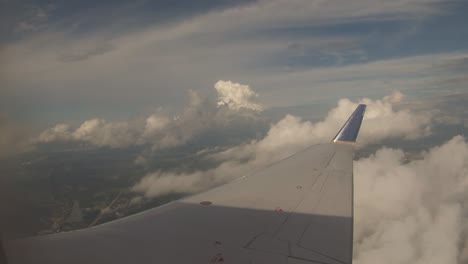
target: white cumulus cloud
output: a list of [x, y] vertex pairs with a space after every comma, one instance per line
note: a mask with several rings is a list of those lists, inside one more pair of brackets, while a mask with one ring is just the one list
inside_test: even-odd
[[190, 173], [164, 172], [159, 171], [145, 175], [140, 181], [131, 188], [133, 191], [142, 193], [149, 198], [156, 197], [170, 193], [192, 193], [201, 191], [210, 187], [218, 185], [247, 173], [251, 167], [248, 163], [241, 164], [237, 162], [225, 162], [216, 168], [204, 171], [197, 171]]
[[[253, 102], [253, 97], [259, 96], [247, 85], [222, 81], [218, 81], [215, 85], [218, 95], [218, 103], [211, 101], [194, 91], [189, 91], [189, 101], [180, 114], [170, 117], [160, 109], [146, 117], [127, 121], [108, 121], [98, 118], [87, 120], [76, 128], [64, 123], [58, 124], [42, 132], [37, 138], [36, 142], [47, 143], [57, 141], [68, 141], [85, 142], [95, 146], [121, 148], [136, 145], [150, 145], [153, 150], [158, 149], [183, 145], [197, 136], [210, 129], [220, 129], [253, 121], [262, 106]], [[139, 164], [145, 157], [140, 157]]]
[[401, 100], [404, 96], [399, 92], [395, 92], [390, 96], [386, 96], [381, 100], [363, 99], [357, 102], [354, 102], [348, 99], [341, 99], [336, 107], [330, 111], [323, 121], [315, 123], [304, 121], [298, 117], [288, 115], [272, 126], [264, 138], [258, 141], [253, 141], [248, 144], [235, 147], [222, 153], [215, 155], [221, 159], [241, 158], [255, 157], [258, 163], [264, 163], [283, 158], [305, 147], [313, 144], [329, 142], [360, 102], [366, 104], [367, 108], [358, 141], [361, 146], [366, 144], [375, 143], [385, 139], [398, 137], [406, 139], [413, 139], [426, 136], [430, 133], [431, 123], [432, 119], [430, 113], [415, 112], [407, 109], [399, 110], [394, 110], [395, 94], [400, 94], [397, 96]]
[[402, 101], [405, 97], [405, 95], [399, 91], [395, 90], [390, 95], [383, 97], [384, 101], [387, 101], [391, 103], [398, 103]]
[[259, 95], [251, 90], [249, 86], [229, 81], [224, 81], [220, 80], [215, 84], [215, 88], [218, 93], [218, 106], [227, 106], [231, 109], [236, 110], [243, 108], [252, 110], [257, 111], [263, 111], [263, 106], [253, 101]]
[[95, 118], [84, 122], [74, 130], [67, 124], [59, 124], [42, 132], [37, 139], [38, 142], [47, 143], [57, 141], [75, 141], [86, 142], [96, 146], [121, 147], [126, 147], [132, 145], [138, 137], [138, 132], [127, 122], [108, 122], [104, 120]]
[[39, 135], [38, 140], [41, 142], [65, 141], [71, 139], [71, 129], [69, 125], [61, 123], [54, 126], [53, 127], [46, 130]]
[[84, 122], [78, 129], [74, 131], [72, 135], [75, 140], [89, 142], [97, 146], [124, 147], [134, 144], [139, 135], [139, 131], [135, 131], [128, 122], [108, 122], [104, 120], [98, 119], [93, 119]]
[[354, 264], [380, 263], [409, 264], [436, 263], [467, 263], [468, 259], [463, 252], [463, 248], [468, 246], [467, 242], [468, 223], [464, 220], [468, 212], [468, 144], [462, 136], [456, 136], [441, 146], [435, 147], [423, 153], [421, 159], [405, 162], [405, 155], [401, 150], [389, 149], [384, 148], [367, 158], [356, 161], [354, 169], [355, 179], [355, 223]]

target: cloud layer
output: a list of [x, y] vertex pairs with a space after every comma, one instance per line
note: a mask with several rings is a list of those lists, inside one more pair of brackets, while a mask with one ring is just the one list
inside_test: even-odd
[[97, 119], [86, 120], [83, 124], [73, 131], [70, 126], [66, 124], [59, 124], [45, 131], [38, 136], [38, 142], [47, 143], [55, 141], [73, 141], [86, 142], [93, 145], [101, 147], [103, 146], [116, 147], [126, 147], [135, 143], [139, 135], [138, 131], [132, 127], [128, 122], [108, 122], [104, 120], [95, 118]]
[[364, 145], [377, 142], [388, 138], [401, 137], [408, 139], [412, 139], [426, 136], [430, 131], [431, 116], [423, 113], [419, 113], [408, 110], [394, 110], [393, 105], [403, 99], [403, 94], [396, 92], [380, 100], [363, 99], [357, 102], [346, 99], [340, 100], [335, 108], [330, 111], [324, 120], [316, 123], [302, 120], [298, 117], [288, 115], [276, 123], [272, 124], [269, 130], [261, 140], [254, 140], [248, 143], [233, 147], [224, 151], [211, 154], [210, 158], [222, 164], [217, 167], [206, 171], [199, 171], [192, 173], [176, 173], [159, 171], [146, 175], [133, 189], [150, 197], [154, 197], [171, 192], [195, 192], [243, 175], [250, 171], [286, 157], [311, 145], [330, 141], [359, 103], [366, 103], [368, 107], [359, 139], [359, 144]]
[[394, 110], [394, 104], [401, 102], [404, 96], [399, 92], [394, 92], [390, 95], [385, 97], [381, 100], [364, 99], [354, 102], [348, 99], [343, 99], [339, 100], [338, 105], [328, 113], [324, 120], [316, 123], [305, 121], [298, 117], [288, 115], [278, 122], [271, 125], [270, 129], [264, 138], [258, 141], [254, 141], [245, 145], [235, 147], [217, 155], [218, 158], [228, 160], [233, 158], [238, 159], [250, 159], [254, 157], [257, 163], [264, 164], [283, 158], [294, 153], [301, 149], [311, 145], [330, 141], [359, 103], [367, 104], [367, 108], [359, 138], [359, 143], [361, 146], [378, 142], [385, 139], [400, 137], [406, 139], [413, 139], [423, 137], [430, 133], [432, 116], [428, 113], [415, 112], [410, 110]]
[[251, 100], [258, 95], [247, 86], [229, 81], [219, 81], [214, 85], [218, 93], [217, 105], [193, 91], [189, 91], [189, 101], [180, 115], [170, 117], [161, 110], [154, 113], [143, 119], [127, 121], [111, 122], [97, 118], [85, 121], [77, 128], [73, 129], [70, 125], [62, 123], [46, 130], [38, 136], [37, 142], [48, 143], [58, 141], [67, 141], [82, 142], [99, 147], [109, 147], [120, 148], [137, 145], [151, 145], [153, 149], [177, 146], [186, 143], [196, 136], [207, 130], [231, 126], [233, 124], [240, 125], [235, 122], [249, 122], [264, 106]]

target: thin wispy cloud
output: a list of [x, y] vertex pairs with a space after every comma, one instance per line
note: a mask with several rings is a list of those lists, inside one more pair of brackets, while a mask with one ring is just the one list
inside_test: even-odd
[[[48, 103], [52, 97], [70, 103], [78, 100], [84, 107], [99, 107], [98, 103], [87, 99], [91, 97], [99, 101], [105, 100], [124, 104], [127, 111], [137, 108], [141, 98], [154, 98], [152, 102], [158, 105], [166, 103], [167, 99], [182, 98], [189, 89], [204, 90], [216, 80], [240, 80], [255, 86], [262, 93], [268, 105], [289, 105], [306, 103], [318, 99], [336, 100], [344, 89], [349, 92], [340, 96], [348, 96], [352, 93], [373, 92], [376, 99], [394, 89], [422, 88], [428, 86], [427, 76], [432, 73], [426, 69], [441, 59], [460, 59], [466, 57], [466, 52], [440, 49], [435, 56], [431, 51], [402, 54], [398, 49], [388, 50], [378, 43], [387, 42], [389, 36], [374, 35], [381, 30], [396, 27], [407, 30], [406, 24], [418, 23], [411, 36], [403, 35], [396, 45], [406, 45], [414, 42], [404, 41], [413, 35], [428, 32], [423, 22], [439, 18], [456, 11], [456, 3], [439, 0], [417, 1], [355, 1], [344, 4], [338, 1], [284, 1], [277, 0], [240, 3], [193, 11], [192, 15], [171, 20], [169, 16], [163, 16], [165, 20], [152, 24], [150, 20], [142, 19], [140, 24], [132, 22], [134, 16], [146, 6], [142, 3], [112, 9], [120, 21], [128, 21], [129, 27], [116, 23], [99, 23], [79, 33], [60, 27], [60, 21], [53, 20], [54, 26], [16, 41], [1, 45], [0, 52], [5, 63], [0, 72], [0, 77], [7, 91], [14, 91], [18, 104], [26, 104], [26, 94], [35, 93]], [[91, 22], [97, 17], [105, 17], [105, 8], [97, 8], [83, 15]], [[436, 79], [450, 78], [455, 70], [448, 69], [444, 74], [439, 73]], [[34, 108], [56, 108], [55, 104], [44, 103]], [[178, 105], [182, 105], [182, 99], [176, 99]], [[419, 58], [423, 63], [415, 64]], [[392, 29], [398, 35], [399, 29]]]

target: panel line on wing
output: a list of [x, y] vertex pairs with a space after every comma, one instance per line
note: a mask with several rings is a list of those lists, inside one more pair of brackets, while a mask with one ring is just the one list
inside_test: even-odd
[[324, 174], [320, 172], [318, 176], [316, 177], [315, 178], [311, 185], [309, 186], [308, 187], [304, 193], [303, 191], [303, 193], [300, 198], [296, 204], [291, 210], [288, 214], [287, 216], [276, 229], [273, 233], [275, 235], [277, 235], [284, 226], [293, 213], [295, 213], [297, 209], [302, 202], [302, 201], [310, 194], [305, 192], [309, 191], [312, 190], [315, 185], [318, 181], [323, 175]]
[[[302, 260], [314, 263], [331, 264], [346, 264], [345, 262], [327, 254], [322, 253], [317, 251], [313, 249], [306, 248], [300, 245], [281, 239], [273, 237], [269, 234], [263, 233], [256, 236], [256, 238], [248, 243], [248, 246], [243, 248], [255, 252], [262, 252], [287, 257], [289, 258]], [[265, 242], [270, 243], [265, 245]]]
[[324, 253], [322, 253], [312, 249], [306, 248], [300, 245], [294, 245], [304, 250], [309, 251], [322, 256], [325, 257], [329, 258], [340, 263], [346, 264], [348, 264], [341, 260], [331, 256]]

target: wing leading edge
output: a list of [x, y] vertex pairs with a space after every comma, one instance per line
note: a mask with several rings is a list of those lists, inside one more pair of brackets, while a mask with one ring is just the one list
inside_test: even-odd
[[[316, 263], [335, 264], [352, 262], [353, 216], [353, 184], [352, 161], [353, 145], [329, 143], [310, 147], [248, 176], [237, 179], [219, 187], [125, 218], [88, 229], [13, 241], [5, 245], [9, 264], [22, 263], [269, 263]], [[360, 104], [332, 142], [355, 141], [365, 108]]]

